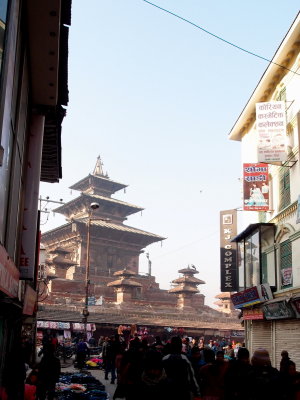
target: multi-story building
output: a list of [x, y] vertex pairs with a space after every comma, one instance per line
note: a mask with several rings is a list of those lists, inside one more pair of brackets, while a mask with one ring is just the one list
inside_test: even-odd
[[68, 46], [68, 35], [71, 13], [71, 0], [56, 1], [20, 0], [9, 0], [1, 2], [0, 10], [0, 172], [0, 390], [11, 390], [9, 398], [17, 399], [22, 398], [23, 377], [15, 375], [14, 379], [4, 379], [14, 375], [18, 368], [12, 361], [23, 362], [20, 354], [21, 332], [25, 322], [32, 325], [36, 298], [35, 287], [37, 270], [38, 228], [38, 194], [40, 181], [49, 182], [57, 182], [61, 177], [61, 126], [68, 100], [67, 74]]
[[[300, 178], [299, 147], [300, 125], [300, 15], [298, 14], [252, 94], [250, 98], [230, 132], [229, 139], [241, 141], [243, 172], [260, 171], [262, 175], [245, 179], [255, 184], [247, 192], [244, 180], [244, 211], [239, 213], [240, 232], [234, 240], [237, 244], [239, 285], [238, 292], [231, 297], [236, 308], [242, 309], [245, 329], [246, 343], [251, 352], [260, 346], [268, 349], [272, 356], [273, 365], [279, 367], [281, 350], [287, 350], [294, 361], [300, 366], [300, 356], [298, 345], [300, 338], [300, 225], [299, 212]], [[264, 171], [268, 171], [269, 185], [263, 185]], [[256, 164], [263, 162], [262, 166]]]

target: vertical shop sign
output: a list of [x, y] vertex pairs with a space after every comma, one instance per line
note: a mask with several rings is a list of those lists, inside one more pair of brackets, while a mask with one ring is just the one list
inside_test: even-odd
[[286, 160], [286, 120], [285, 101], [274, 101], [270, 102], [256, 103], [256, 127], [258, 135], [258, 162], [281, 162]]
[[220, 247], [221, 291], [224, 292], [232, 292], [238, 290], [237, 267], [237, 244], [231, 241], [237, 234], [237, 210], [229, 210], [225, 211], [220, 211]]
[[264, 163], [243, 163], [243, 209], [246, 211], [269, 211], [269, 180], [268, 165]]

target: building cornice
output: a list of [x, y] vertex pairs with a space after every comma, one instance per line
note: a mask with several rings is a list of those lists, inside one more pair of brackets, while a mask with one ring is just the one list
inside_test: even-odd
[[296, 212], [298, 203], [297, 199], [296, 201], [291, 204], [278, 213], [275, 217], [274, 217], [268, 222], [277, 224], [279, 223], [284, 219], [292, 214]]

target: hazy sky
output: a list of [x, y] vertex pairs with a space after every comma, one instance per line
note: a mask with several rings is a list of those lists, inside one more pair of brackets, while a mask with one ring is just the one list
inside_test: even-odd
[[[219, 211], [241, 207], [240, 164], [240, 143], [229, 141], [228, 134], [268, 65], [266, 61], [242, 52], [195, 27], [140, 0], [73, 0], [69, 48], [69, 82], [70, 100], [62, 132], [62, 156], [63, 178], [58, 184], [42, 184], [40, 194], [55, 200], [69, 201], [80, 194], [69, 190], [70, 186], [93, 171], [99, 154], [110, 179], [130, 185], [124, 194], [122, 190], [113, 197], [145, 208], [144, 212], [129, 217], [126, 224], [166, 237], [164, 244], [156, 243], [147, 247], [152, 263], [152, 273], [162, 289], [170, 289], [170, 281], [178, 277], [178, 269], [194, 264], [200, 272], [197, 277], [207, 282], [199, 288], [206, 297], [206, 304], [213, 305], [220, 290], [219, 241]], [[155, 4], [166, 9], [239, 46], [268, 59], [272, 58], [299, 10], [299, 1], [259, 0], [246, 1], [156, 0]], [[42, 231], [49, 230], [65, 222], [64, 217], [50, 214], [46, 224], [45, 213], [42, 217]], [[140, 272], [147, 272], [147, 258], [143, 253], [140, 258]]]

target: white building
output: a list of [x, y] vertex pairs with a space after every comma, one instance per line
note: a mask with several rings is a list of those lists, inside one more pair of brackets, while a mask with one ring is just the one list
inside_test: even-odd
[[[276, 143], [271, 144], [264, 139], [260, 131], [262, 126], [259, 112], [256, 112], [256, 103], [284, 101], [286, 122], [284, 124], [286, 147], [281, 146], [284, 151], [284, 156], [280, 161], [264, 160], [269, 165], [269, 184], [268, 191], [269, 197], [269, 211], [244, 211], [239, 213], [239, 225], [243, 228], [235, 239], [238, 246], [238, 268], [239, 290], [235, 298], [236, 308], [242, 309], [245, 327], [246, 344], [251, 354], [257, 347], [263, 347], [269, 350], [274, 366], [279, 367], [281, 350], [288, 350], [293, 361], [300, 367], [300, 353], [298, 347], [300, 340], [300, 227], [298, 200], [300, 193], [300, 173], [299, 150], [300, 122], [300, 13], [284, 38], [269, 65], [229, 134], [229, 139], [241, 141], [242, 163], [255, 163], [262, 162], [262, 157], [266, 157], [267, 152], [275, 149]], [[261, 286], [272, 289], [268, 293], [269, 299], [262, 297]], [[248, 300], [254, 292], [259, 294], [257, 299]], [[261, 147], [261, 156], [258, 156], [258, 147]], [[243, 199], [247, 199], [246, 192]]]

